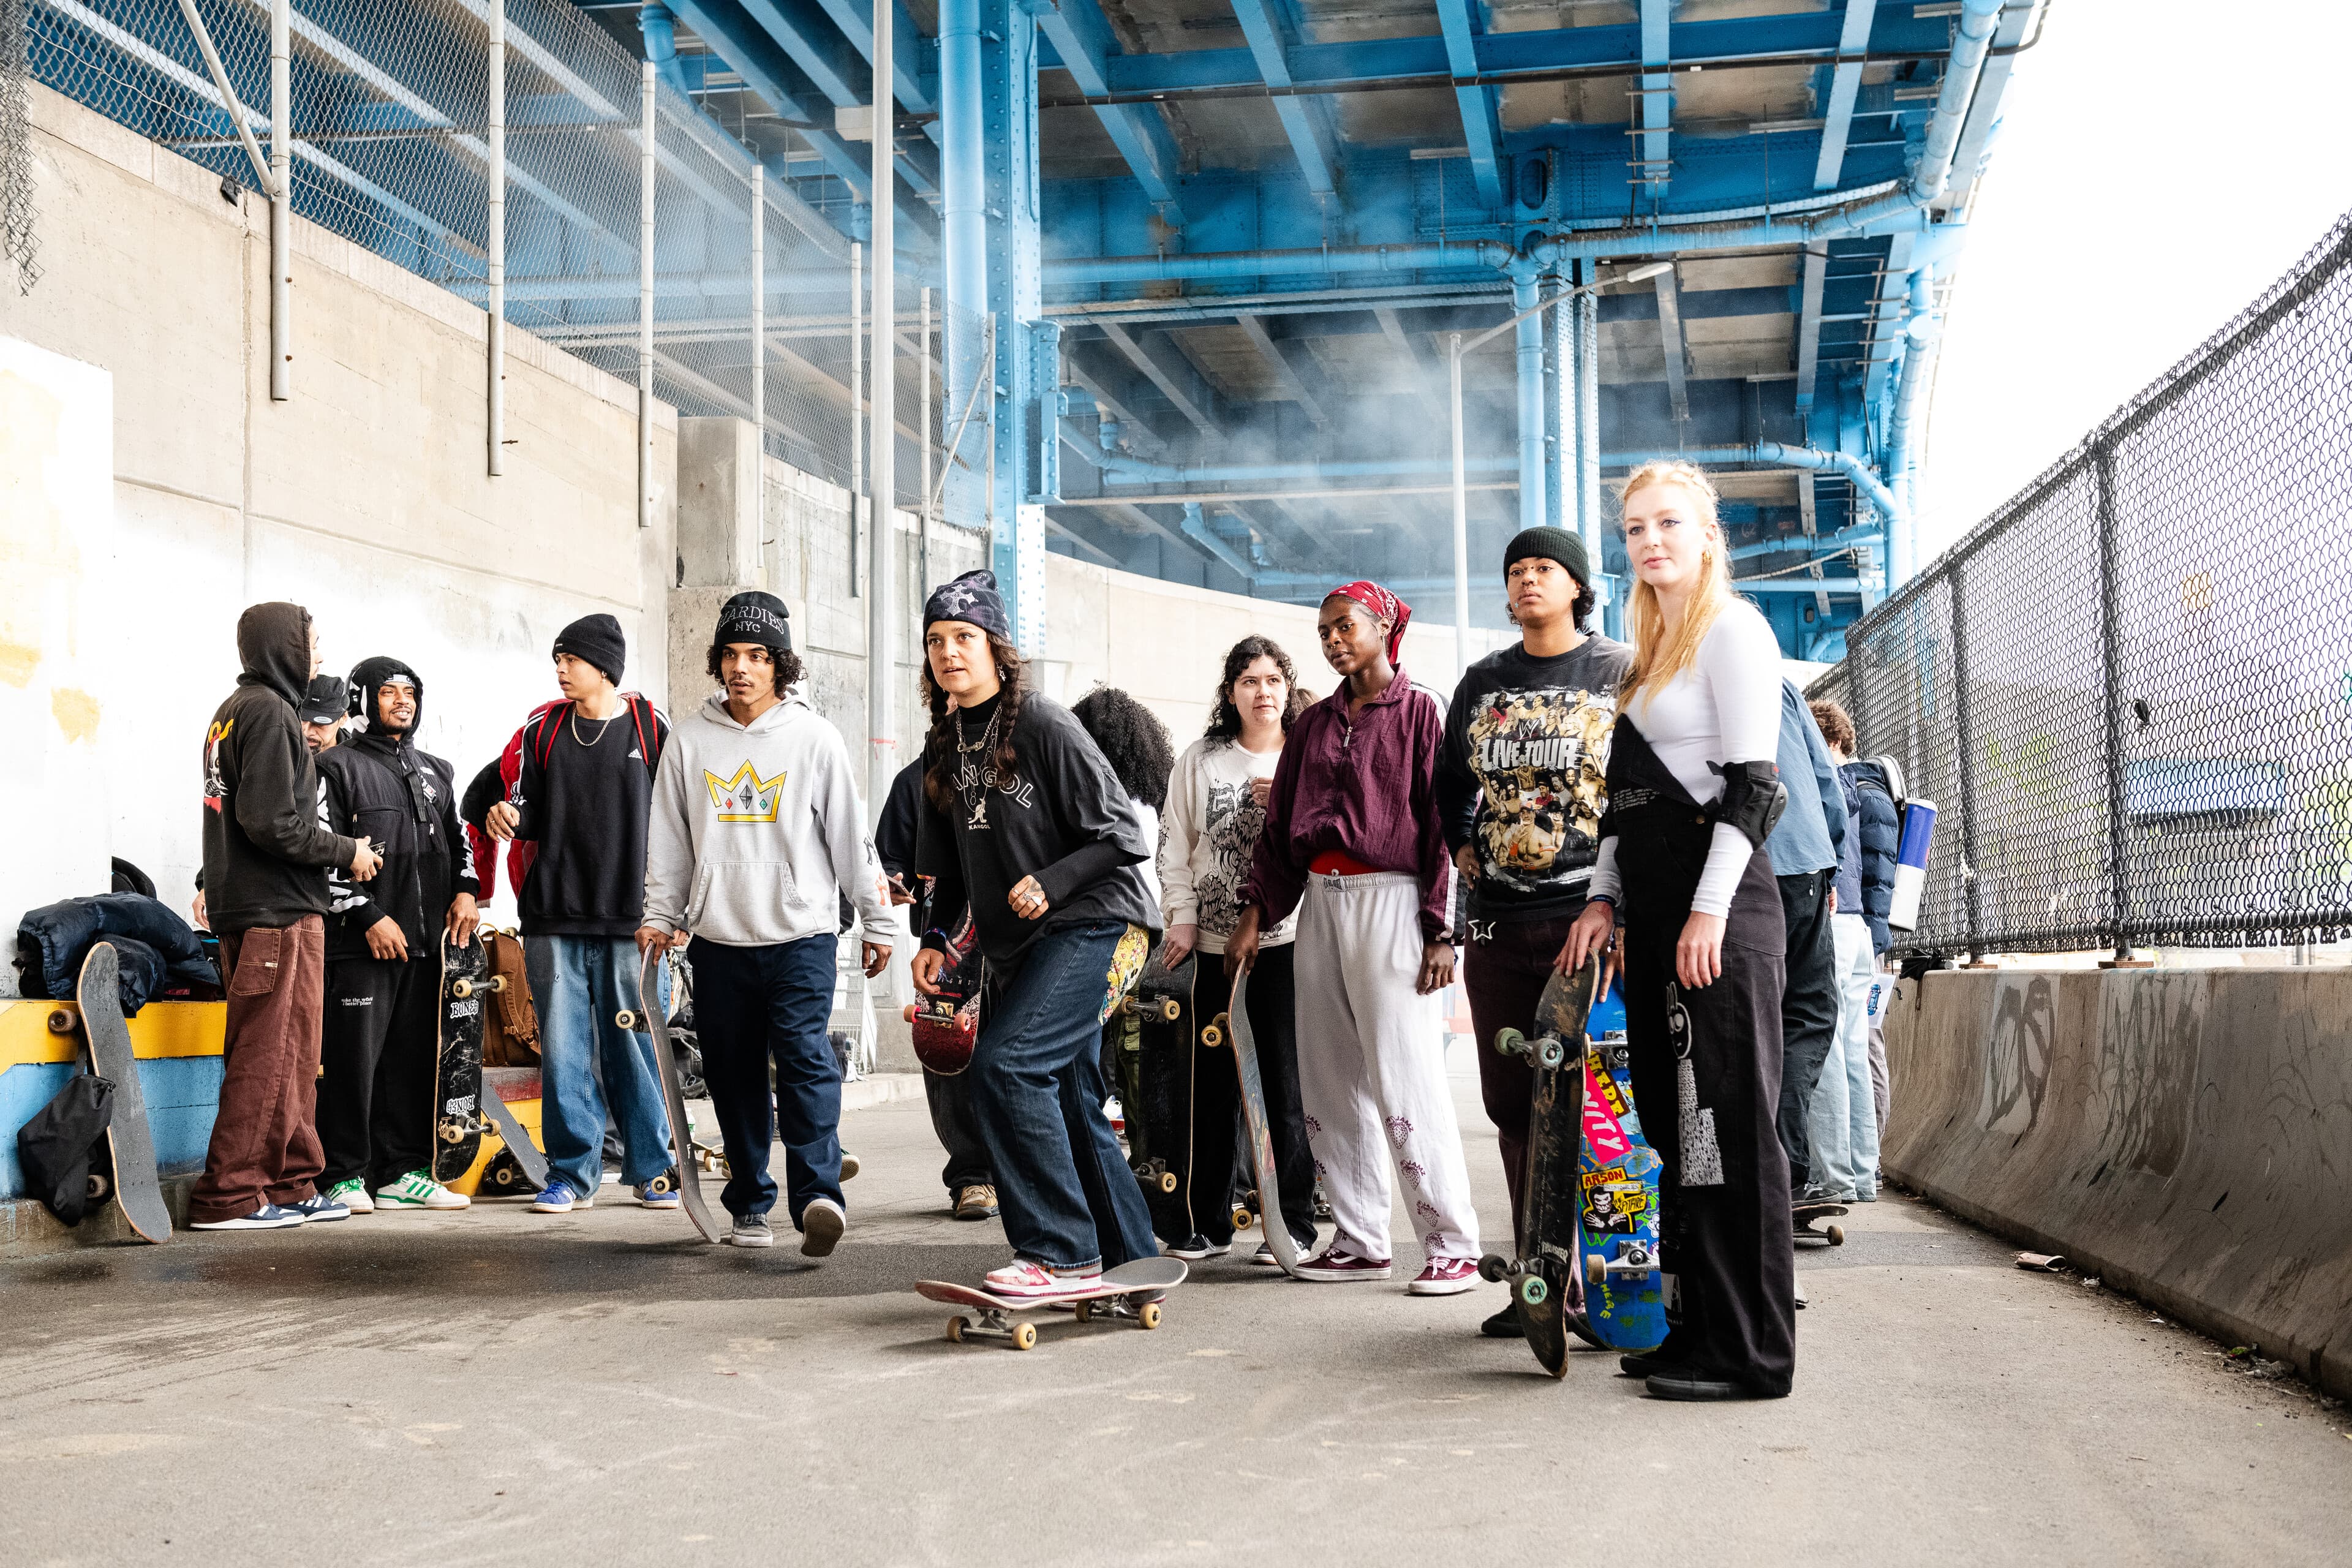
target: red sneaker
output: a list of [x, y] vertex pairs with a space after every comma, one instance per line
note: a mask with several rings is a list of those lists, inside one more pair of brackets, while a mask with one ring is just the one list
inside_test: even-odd
[[1101, 1273], [1099, 1263], [1068, 1270], [1057, 1270], [1025, 1258], [1017, 1258], [1009, 1264], [986, 1274], [982, 1288], [991, 1294], [1016, 1299], [1052, 1297], [1088, 1287], [1099, 1279]]
[[1332, 1282], [1389, 1279], [1391, 1270], [1391, 1260], [1365, 1258], [1335, 1244], [1320, 1255], [1301, 1262], [1297, 1270], [1298, 1277], [1308, 1280]]
[[1408, 1294], [1429, 1296], [1444, 1296], [1469, 1292], [1477, 1281], [1476, 1266], [1471, 1259], [1458, 1258], [1432, 1258], [1426, 1267], [1407, 1287]]

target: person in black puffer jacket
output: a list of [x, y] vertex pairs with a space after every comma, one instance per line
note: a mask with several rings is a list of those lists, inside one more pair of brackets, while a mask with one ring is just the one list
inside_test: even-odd
[[331, 872], [322, 1051], [316, 1120], [325, 1163], [320, 1183], [329, 1197], [361, 1214], [377, 1209], [462, 1208], [469, 1202], [432, 1179], [441, 940], [470, 943], [478, 918], [474, 858], [457, 813], [458, 795], [451, 764], [421, 752], [414, 742], [423, 706], [422, 678], [399, 659], [377, 656], [352, 671], [352, 703], [365, 728], [316, 760], [325, 787], [322, 810], [336, 831], [368, 835], [383, 852], [382, 870], [364, 886]]

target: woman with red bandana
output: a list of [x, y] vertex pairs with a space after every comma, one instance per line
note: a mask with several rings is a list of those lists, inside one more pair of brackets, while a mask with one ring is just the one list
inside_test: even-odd
[[1435, 693], [1412, 683], [1396, 661], [1411, 609], [1380, 584], [1360, 581], [1335, 590], [1321, 605], [1318, 637], [1340, 688], [1298, 717], [1283, 751], [1225, 956], [1229, 971], [1250, 967], [1264, 929], [1298, 910], [1295, 966], [1298, 1060], [1306, 1130], [1336, 1226], [1331, 1243], [1298, 1270], [1311, 1280], [1386, 1279], [1391, 1273], [1390, 1162], [1402, 1175], [1427, 1265], [1407, 1288], [1414, 1295], [1454, 1295], [1472, 1289], [1480, 1243], [1444, 1062], [1435, 994], [1454, 980], [1449, 910], [1454, 879], [1434, 787], [1445, 713]]

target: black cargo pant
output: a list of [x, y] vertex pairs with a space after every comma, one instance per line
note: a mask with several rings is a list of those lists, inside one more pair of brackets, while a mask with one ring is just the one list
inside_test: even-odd
[[320, 1190], [348, 1179], [361, 1179], [371, 1192], [414, 1170], [430, 1172], [433, 1149], [440, 968], [437, 952], [404, 961], [353, 957], [332, 959], [326, 966], [321, 1036], [321, 1074], [318, 1085], [315, 1121], [325, 1160]]
[[1463, 963], [1463, 980], [1473, 1020], [1484, 1110], [1495, 1127], [1509, 1196], [1515, 1246], [1523, 1250], [1522, 1220], [1528, 1144], [1535, 1071], [1526, 1056], [1505, 1057], [1493, 1048], [1496, 1033], [1507, 1026], [1529, 1031], [1544, 990], [1576, 916], [1566, 914], [1531, 921], [1473, 921], [1474, 937]]
[[970, 1102], [969, 1074], [942, 1075], [924, 1069], [924, 1089], [933, 1129], [948, 1157], [940, 1177], [952, 1198], [966, 1186], [992, 1184], [989, 1157]]
[[[1701, 989], [1675, 984], [1675, 952], [1711, 832], [1701, 821], [1664, 834], [1623, 827], [1617, 863], [1626, 868], [1624, 989], [1633, 1089], [1645, 1133], [1661, 1156], [1662, 1269], [1666, 1276], [1669, 1334], [1660, 1356], [1770, 1396], [1788, 1393], [1793, 1378], [1794, 1267], [1788, 1165], [1774, 1124], [1780, 1091], [1783, 932], [1781, 908], [1767, 856], [1753, 853], [1733, 900], [1723, 944], [1721, 976]], [[1670, 1027], [1669, 1005], [1676, 998], [1685, 1014], [1694, 1095], [1685, 1102], [1678, 1093], [1677, 1037]], [[1711, 1137], [1719, 1171], [1709, 1171], [1703, 1145], [1684, 1146], [1686, 1132]]]
[[1811, 1158], [1805, 1117], [1835, 1038], [1839, 1012], [1834, 934], [1827, 902], [1835, 871], [1822, 870], [1775, 878], [1786, 933], [1785, 983], [1781, 1003], [1782, 1059], [1777, 1116], [1778, 1135], [1788, 1161], [1792, 1191], [1801, 1191], [1810, 1179]]

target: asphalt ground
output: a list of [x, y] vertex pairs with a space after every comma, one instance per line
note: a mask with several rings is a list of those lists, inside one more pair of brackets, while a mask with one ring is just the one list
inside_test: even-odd
[[[1196, 1266], [1157, 1331], [1050, 1318], [1035, 1351], [945, 1342], [947, 1311], [911, 1292], [918, 1278], [972, 1279], [1007, 1256], [997, 1226], [949, 1219], [927, 1113], [918, 1098], [852, 1112], [844, 1141], [860, 1157], [848, 1235], [833, 1259], [702, 1246], [684, 1216], [614, 1202], [561, 1218], [493, 1203], [457, 1215], [383, 1214], [289, 1233], [216, 1234], [0, 1264], [0, 1560], [22, 1564], [1210, 1563], [2337, 1563], [2352, 1556], [2352, 1437], [2344, 1411], [2098, 1287], [2015, 1269], [2011, 1247], [1899, 1193], [1848, 1216], [1843, 1247], [1801, 1250], [1797, 1391], [1782, 1402], [1696, 1406], [1652, 1400], [1605, 1355], [1582, 1352], [1557, 1383], [1518, 1344], [1476, 1336], [1501, 1289], [1440, 1300], [1409, 1298], [1410, 1244], [1388, 1284], [1306, 1285], [1233, 1258]], [[1455, 1081], [1483, 1220], [1503, 1231], [1502, 1173], [1460, 1045]]]

